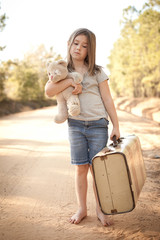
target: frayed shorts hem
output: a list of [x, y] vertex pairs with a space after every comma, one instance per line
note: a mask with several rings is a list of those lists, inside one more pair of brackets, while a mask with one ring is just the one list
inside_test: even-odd
[[90, 162], [82, 162], [84, 163], [80, 162], [72, 162], [71, 160], [71, 164], [74, 165], [89, 165], [87, 164], [92, 165], [92, 163]]

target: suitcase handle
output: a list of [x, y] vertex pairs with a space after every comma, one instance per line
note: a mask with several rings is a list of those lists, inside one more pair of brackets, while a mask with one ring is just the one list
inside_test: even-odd
[[123, 141], [121, 140], [125, 138], [120, 137], [122, 138], [116, 139], [116, 135], [114, 135], [112, 139], [113, 141], [112, 145], [111, 143], [110, 145], [114, 147], [117, 147], [119, 143], [121, 143]]

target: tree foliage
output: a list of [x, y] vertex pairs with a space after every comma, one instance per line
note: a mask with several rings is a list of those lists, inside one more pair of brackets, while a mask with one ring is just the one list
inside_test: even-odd
[[46, 68], [46, 62], [49, 57], [55, 60], [62, 58], [54, 52], [52, 47], [48, 52], [43, 44], [37, 48], [32, 50], [32, 51], [27, 53], [22, 61], [17, 60], [13, 61], [10, 60], [6, 62], [1, 62], [0, 73], [0, 85], [1, 97], [0, 101], [6, 98], [10, 98], [16, 100], [24, 101], [41, 100], [45, 99], [44, 91], [44, 87], [48, 79]]
[[[6, 25], [6, 21], [7, 17], [5, 13], [3, 14], [1, 14], [1, 5], [0, 8], [0, 31], [1, 33]], [[0, 46], [0, 51], [2, 51], [5, 47]]]
[[0, 70], [0, 101], [2, 101], [5, 97], [4, 89], [5, 87], [4, 88], [5, 76], [5, 71], [3, 67], [1, 65]]
[[[9, 60], [6, 62], [0, 62], [0, 101], [3, 101], [5, 99], [10, 98], [14, 100], [26, 101], [39, 100], [45, 100], [44, 90], [44, 86], [48, 78], [46, 71], [46, 62], [47, 58], [52, 58], [56, 60], [62, 57], [54, 52], [52, 46], [48, 52], [43, 44], [37, 48], [32, 50], [32, 51], [27, 53], [22, 61], [16, 60], [13, 61]], [[7, 17], [5, 13], [2, 15], [0, 10], [0, 31], [1, 33], [6, 25], [6, 21]], [[5, 47], [0, 46], [0, 51], [2, 51]], [[1, 6], [0, 9], [1, 11]]]
[[137, 97], [149, 97], [151, 96], [160, 97], [160, 11], [159, 13], [160, 1], [158, 0], [149, 0], [143, 7], [139, 12], [134, 7], [130, 6], [125, 10], [124, 8], [122, 25], [121, 36], [115, 43], [110, 56], [110, 63], [108, 67], [111, 73], [111, 85], [117, 96], [123, 96], [125, 95]]

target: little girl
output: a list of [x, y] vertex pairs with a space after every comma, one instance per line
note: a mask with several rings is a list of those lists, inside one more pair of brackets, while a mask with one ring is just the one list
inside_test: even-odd
[[[83, 75], [82, 85], [74, 83], [72, 79], [63, 80], [59, 83], [55, 83], [48, 81], [45, 87], [46, 94], [51, 97], [57, 94], [70, 86], [74, 86], [73, 94], [79, 94], [81, 109], [81, 113], [76, 117], [69, 116], [68, 121], [69, 136], [71, 151], [71, 163], [75, 165], [75, 179], [76, 193], [78, 205], [78, 211], [70, 218], [69, 222], [76, 224], [80, 223], [82, 219], [87, 216], [87, 207], [86, 203], [87, 197], [87, 176], [89, 168], [93, 177], [92, 168], [92, 158], [101, 150], [106, 146], [108, 139], [108, 115], [110, 117], [113, 127], [110, 137], [111, 140], [115, 134], [118, 139], [120, 136], [118, 120], [114, 104], [110, 92], [108, 84], [108, 77], [100, 66], [96, 65], [95, 61], [96, 43], [96, 37], [90, 30], [81, 28], [73, 32], [68, 42], [68, 52], [67, 59], [69, 72], [76, 71]], [[96, 210], [98, 218], [104, 226], [111, 225], [112, 221], [107, 216], [103, 214], [100, 208], [96, 192], [94, 183], [93, 183], [96, 202]]]

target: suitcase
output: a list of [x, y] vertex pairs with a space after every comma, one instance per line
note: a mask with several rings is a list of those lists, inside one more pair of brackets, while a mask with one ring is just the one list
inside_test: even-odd
[[98, 198], [101, 209], [104, 214], [108, 214], [110, 215], [115, 214], [119, 214], [128, 212], [132, 211], [135, 207], [140, 193], [144, 184], [146, 177], [146, 173], [139, 139], [136, 135], [131, 135], [126, 137], [119, 139], [117, 144], [115, 141], [108, 147], [110, 148], [105, 148], [101, 151], [94, 157], [92, 162], [93, 170], [93, 174], [95, 182]]

